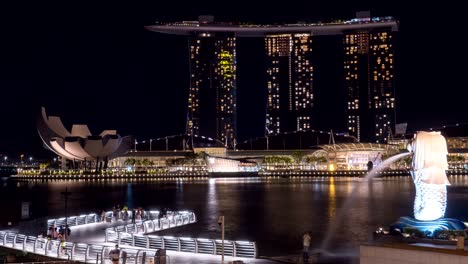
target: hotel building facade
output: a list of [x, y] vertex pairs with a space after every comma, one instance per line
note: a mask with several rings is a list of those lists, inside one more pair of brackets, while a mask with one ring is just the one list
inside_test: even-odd
[[267, 103], [266, 126], [266, 134], [277, 134], [285, 132], [306, 130], [311, 128], [313, 100], [313, 76], [312, 53], [312, 38], [311, 34], [305, 33], [299, 33], [295, 34], [274, 34], [265, 36], [265, 48], [267, 60]]
[[232, 147], [235, 142], [237, 128], [236, 111], [236, 39], [233, 35], [225, 34], [195, 33], [189, 38], [190, 72], [190, 83], [188, 101], [187, 126], [187, 134], [192, 135], [201, 135], [216, 138], [225, 144], [225, 146]]
[[347, 124], [348, 132], [360, 141], [382, 143], [386, 143], [395, 126], [395, 98], [394, 75], [394, 66], [395, 60], [394, 56], [393, 35], [391, 28], [377, 28], [379, 29], [351, 31], [345, 32], [343, 42], [345, 55], [344, 56], [344, 64], [345, 80], [347, 92]]

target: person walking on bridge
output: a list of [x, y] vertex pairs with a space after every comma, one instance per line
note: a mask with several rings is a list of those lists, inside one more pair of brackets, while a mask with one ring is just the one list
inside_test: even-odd
[[309, 231], [308, 231], [303, 234], [303, 263], [309, 263], [309, 254], [311, 239], [311, 235]]
[[131, 220], [132, 218], [132, 223], [135, 224], [136, 217], [137, 211], [138, 210], [134, 209], [132, 211]]
[[109, 252], [109, 257], [111, 260], [113, 264], [118, 264], [119, 262], [120, 254], [120, 250], [118, 246], [118, 244], [116, 244], [114, 249]]

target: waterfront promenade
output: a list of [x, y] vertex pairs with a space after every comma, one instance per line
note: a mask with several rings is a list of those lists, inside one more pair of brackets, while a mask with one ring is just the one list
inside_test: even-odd
[[[280, 170], [276, 171], [242, 172], [212, 173], [204, 172], [190, 172], [186, 171], [157, 173], [103, 173], [97, 174], [75, 173], [55, 173], [51, 174], [31, 173], [22, 173], [11, 176], [16, 179], [38, 179], [42, 180], [51, 179], [78, 180], [91, 179], [95, 180], [120, 179], [145, 179], [157, 181], [169, 181], [186, 180], [207, 181], [214, 178], [249, 178], [272, 179], [278, 179], [287, 178], [291, 179], [310, 178], [350, 177], [361, 178], [365, 177], [368, 171], [337, 171], [315, 170]], [[377, 173], [376, 177], [410, 177], [408, 170], [384, 170]], [[450, 175], [466, 175], [468, 171], [462, 170], [454, 170], [447, 173]]]

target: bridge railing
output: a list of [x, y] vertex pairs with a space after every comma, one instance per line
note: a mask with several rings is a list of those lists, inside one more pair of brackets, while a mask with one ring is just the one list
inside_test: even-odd
[[[167, 229], [167, 228], [195, 222], [196, 221], [196, 217], [194, 213], [190, 211], [168, 211], [166, 218], [160, 218], [160, 212], [156, 210], [151, 210], [149, 211], [145, 211], [145, 216], [140, 220], [136, 221], [136, 222], [145, 224], [128, 227], [130, 228], [134, 228], [136, 233], [146, 232], [144, 233], [159, 231], [161, 229]], [[56, 227], [68, 225], [70, 227], [102, 222], [102, 216], [94, 213], [89, 214], [84, 214], [77, 216], [70, 216], [66, 218], [64, 217], [53, 219], [47, 219], [47, 225], [48, 230], [52, 226]], [[120, 212], [120, 218], [111, 211], [106, 211], [104, 218], [104, 222], [112, 222], [116, 220], [116, 216], [120, 219], [123, 215], [123, 211]], [[164, 219], [161, 225], [149, 222], [147, 221], [161, 220], [159, 219]], [[131, 220], [133, 212], [128, 210], [128, 219], [124, 220]], [[131, 231], [122, 229], [121, 231], [131, 232]]]
[[[174, 251], [194, 253], [202, 254], [221, 255], [222, 253], [222, 241], [213, 239], [191, 238], [182, 237], [164, 236], [147, 235], [123, 232], [106, 229], [106, 242], [117, 243], [121, 245], [125, 245], [142, 248], [155, 250], [160, 249], [164, 249]], [[240, 241], [224, 240], [224, 254], [228, 256], [248, 258], [257, 258], [257, 248], [255, 242], [245, 241]]]
[[139, 221], [131, 224], [121, 225], [105, 229], [110, 231], [131, 233], [144, 234], [155, 232], [162, 230], [176, 227], [189, 224], [196, 222], [196, 217], [194, 213], [189, 211], [181, 211], [179, 212], [172, 212], [165, 217], [158, 219]]
[[[53, 226], [56, 227], [68, 225], [70, 227], [84, 225], [93, 223], [97, 223], [101, 222], [101, 216], [94, 213], [90, 214], [85, 214], [77, 216], [70, 216], [66, 218], [65, 217], [53, 219], [48, 219], [47, 222], [47, 227], [48, 229]], [[113, 213], [114, 212], [110, 211], [105, 213], [105, 220], [106, 222], [110, 222], [112, 218]]]
[[[95, 263], [110, 264], [111, 260], [108, 258], [109, 252], [114, 247], [93, 244], [66, 242], [61, 242], [57, 240], [51, 240], [40, 237], [28, 236], [12, 232], [0, 231], [0, 246], [19, 250], [49, 257], [69, 260], [90, 263]], [[143, 249], [133, 248], [121, 248], [121, 253], [120, 257], [125, 259], [127, 264], [146, 264], [151, 258], [155, 259], [156, 251], [147, 248]], [[136, 245], [140, 245], [139, 241]]]

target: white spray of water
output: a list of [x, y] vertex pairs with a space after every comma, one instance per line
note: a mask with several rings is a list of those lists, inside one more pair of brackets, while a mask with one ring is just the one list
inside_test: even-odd
[[330, 240], [334, 235], [338, 226], [342, 221], [342, 219], [348, 208], [350, 208], [355, 199], [357, 193], [363, 183], [367, 183], [368, 180], [373, 178], [377, 173], [385, 169], [391, 164], [396, 161], [402, 158], [411, 154], [413, 154], [409, 152], [405, 153], [398, 154], [387, 159], [367, 173], [363, 180], [356, 185], [354, 187], [352, 191], [350, 196], [345, 200], [340, 210], [337, 210], [337, 214], [332, 220], [330, 226], [327, 231], [324, 239], [322, 243], [320, 248], [323, 252], [327, 252], [326, 249], [328, 248]]

